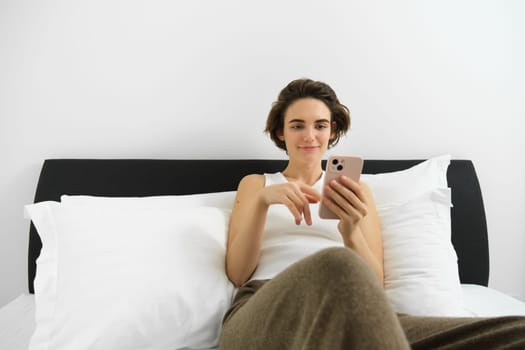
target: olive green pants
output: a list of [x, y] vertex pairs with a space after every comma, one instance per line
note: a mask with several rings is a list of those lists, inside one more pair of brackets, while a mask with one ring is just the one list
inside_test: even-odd
[[220, 341], [220, 349], [229, 350], [241, 349], [246, 350], [268, 349], [272, 350], [319, 349], [443, 349], [525, 349], [525, 317], [475, 318], [449, 318], [396, 315], [376, 277], [358, 255], [346, 248], [329, 248], [312, 255], [292, 265], [273, 279], [264, 281], [257, 280], [248, 282], [238, 290], [231, 308], [225, 316]]

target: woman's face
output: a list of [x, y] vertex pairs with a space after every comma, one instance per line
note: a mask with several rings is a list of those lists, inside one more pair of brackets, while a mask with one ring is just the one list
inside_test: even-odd
[[297, 160], [313, 161], [320, 160], [326, 151], [330, 140], [335, 135], [331, 130], [331, 113], [328, 107], [320, 100], [312, 98], [303, 98], [293, 102], [285, 111], [283, 131], [278, 134], [279, 139], [285, 142], [288, 154], [290, 158], [300, 158]]

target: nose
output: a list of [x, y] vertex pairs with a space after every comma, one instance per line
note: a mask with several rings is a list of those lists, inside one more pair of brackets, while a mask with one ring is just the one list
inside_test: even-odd
[[315, 139], [315, 128], [306, 128], [305, 131], [304, 137], [304, 141], [311, 142]]

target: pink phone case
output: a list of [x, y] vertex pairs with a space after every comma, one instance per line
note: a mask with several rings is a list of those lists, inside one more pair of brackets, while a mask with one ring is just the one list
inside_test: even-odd
[[[323, 184], [323, 197], [324, 195], [324, 188], [331, 180], [336, 179], [342, 175], [347, 176], [358, 183], [363, 166], [363, 159], [356, 156], [330, 156], [326, 164], [326, 167]], [[327, 207], [321, 202], [319, 206], [319, 216], [324, 219], [338, 219], [338, 217]]]

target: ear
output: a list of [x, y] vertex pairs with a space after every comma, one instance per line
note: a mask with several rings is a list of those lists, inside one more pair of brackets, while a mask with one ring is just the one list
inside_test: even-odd
[[282, 129], [280, 129], [276, 131], [276, 136], [277, 136], [279, 140], [284, 141], [284, 135]]
[[331, 131], [330, 140], [334, 140], [336, 138], [336, 134], [335, 130], [337, 125], [335, 121], [334, 120], [331, 124]]

